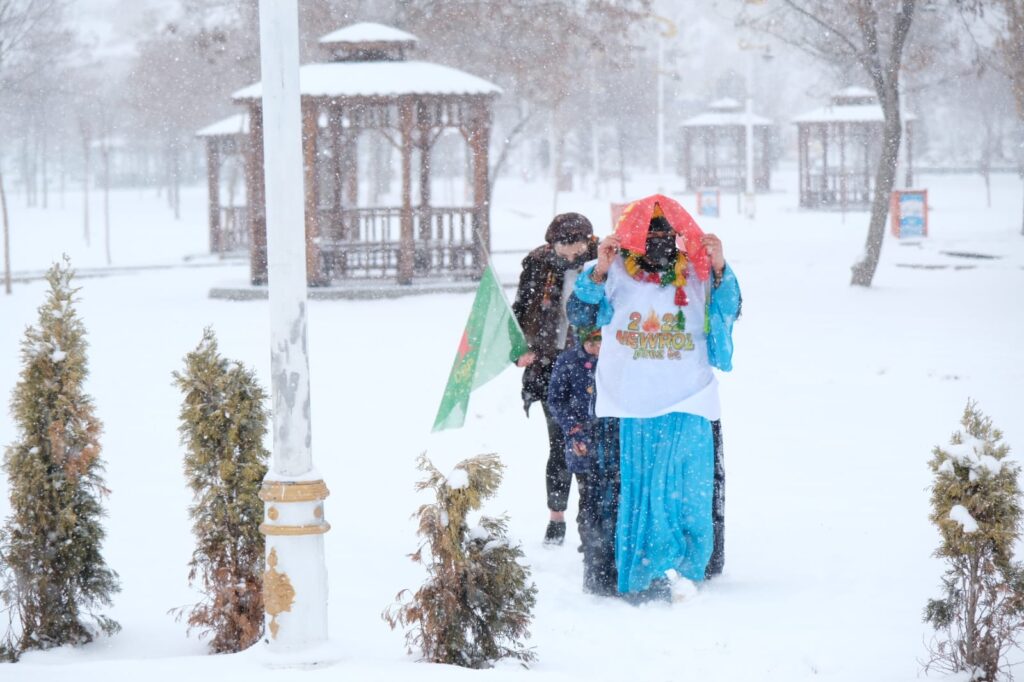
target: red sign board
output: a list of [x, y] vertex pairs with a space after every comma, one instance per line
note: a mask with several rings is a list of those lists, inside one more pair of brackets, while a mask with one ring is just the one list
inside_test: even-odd
[[928, 211], [927, 190], [919, 189], [917, 190], [896, 190], [892, 192], [890, 208], [892, 234], [897, 238], [903, 238], [928, 237]]

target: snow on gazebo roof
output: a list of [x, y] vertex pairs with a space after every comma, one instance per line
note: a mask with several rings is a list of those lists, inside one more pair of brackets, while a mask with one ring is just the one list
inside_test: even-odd
[[361, 22], [339, 29], [320, 38], [318, 42], [322, 45], [350, 44], [409, 43], [414, 44], [418, 42], [416, 36], [392, 27], [372, 22]]
[[[490, 82], [457, 69], [427, 62], [413, 61], [385, 61], [381, 62], [336, 62], [308, 64], [300, 67], [299, 86], [301, 95], [317, 97], [383, 97], [407, 95], [496, 95], [502, 92], [501, 88]], [[233, 93], [232, 98], [237, 101], [257, 99], [262, 96], [261, 83], [256, 83]]]
[[240, 113], [223, 119], [201, 129], [196, 132], [197, 137], [229, 136], [249, 133], [249, 117], [247, 113]]
[[[683, 121], [681, 125], [685, 127], [733, 126], [742, 126], [746, 125], [746, 115], [743, 111], [735, 112], [723, 112], [713, 111], [700, 114]], [[755, 113], [752, 117], [752, 123], [756, 126], [768, 126], [772, 125], [772, 121]]]
[[[884, 121], [884, 115], [881, 107], [874, 92], [865, 88], [854, 86], [850, 86], [834, 93], [832, 97], [832, 103], [797, 116], [792, 121], [797, 124], [804, 123], [834, 123], [838, 122], [855, 123], [879, 123]], [[916, 116], [909, 112], [904, 111], [901, 118], [905, 121], [916, 120]]]
[[740, 102], [733, 98], [725, 97], [713, 101], [708, 105], [708, 109], [714, 111], [737, 111], [741, 109], [741, 105]]
[[[731, 98], [723, 98], [711, 102], [708, 106], [708, 111], [684, 120], [681, 125], [685, 127], [713, 127], [744, 126], [746, 122], [746, 115], [738, 101]], [[754, 126], [769, 126], [773, 124], [771, 120], [755, 114], [751, 117]]]
[[853, 98], [875, 98], [876, 94], [874, 91], [860, 86], [849, 86], [834, 93], [834, 97]]

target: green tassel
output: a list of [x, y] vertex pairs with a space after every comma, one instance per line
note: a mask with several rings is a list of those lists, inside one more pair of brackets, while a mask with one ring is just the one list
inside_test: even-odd
[[676, 320], [676, 328], [680, 331], [685, 331], [685, 316], [681, 307], [677, 313]]

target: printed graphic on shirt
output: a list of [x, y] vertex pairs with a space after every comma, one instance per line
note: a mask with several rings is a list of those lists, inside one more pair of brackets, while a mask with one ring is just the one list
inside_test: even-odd
[[694, 351], [693, 335], [685, 331], [686, 319], [681, 309], [675, 313], [665, 313], [659, 317], [652, 308], [645, 319], [639, 311], [629, 313], [627, 328], [616, 330], [616, 339], [618, 343], [634, 350], [633, 359], [681, 359], [683, 351]]

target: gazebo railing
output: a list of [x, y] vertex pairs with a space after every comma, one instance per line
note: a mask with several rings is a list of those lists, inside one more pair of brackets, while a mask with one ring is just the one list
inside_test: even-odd
[[221, 205], [217, 247], [216, 251], [222, 254], [248, 251], [249, 246], [249, 233], [250, 229], [247, 206], [227, 206]]
[[[399, 207], [375, 207], [335, 210], [321, 210], [319, 214], [320, 238], [318, 242], [325, 275], [330, 279], [390, 277], [398, 275], [403, 208]], [[412, 209], [413, 235], [413, 273], [417, 276], [434, 276], [469, 277], [479, 273], [474, 232], [477, 222], [474, 207], [416, 207]]]
[[830, 168], [827, 173], [823, 173], [819, 168], [805, 176], [801, 189], [801, 205], [805, 207], [839, 207], [844, 205], [850, 208], [865, 208], [870, 206], [873, 196], [871, 179], [863, 174], [850, 171], [843, 173]]

